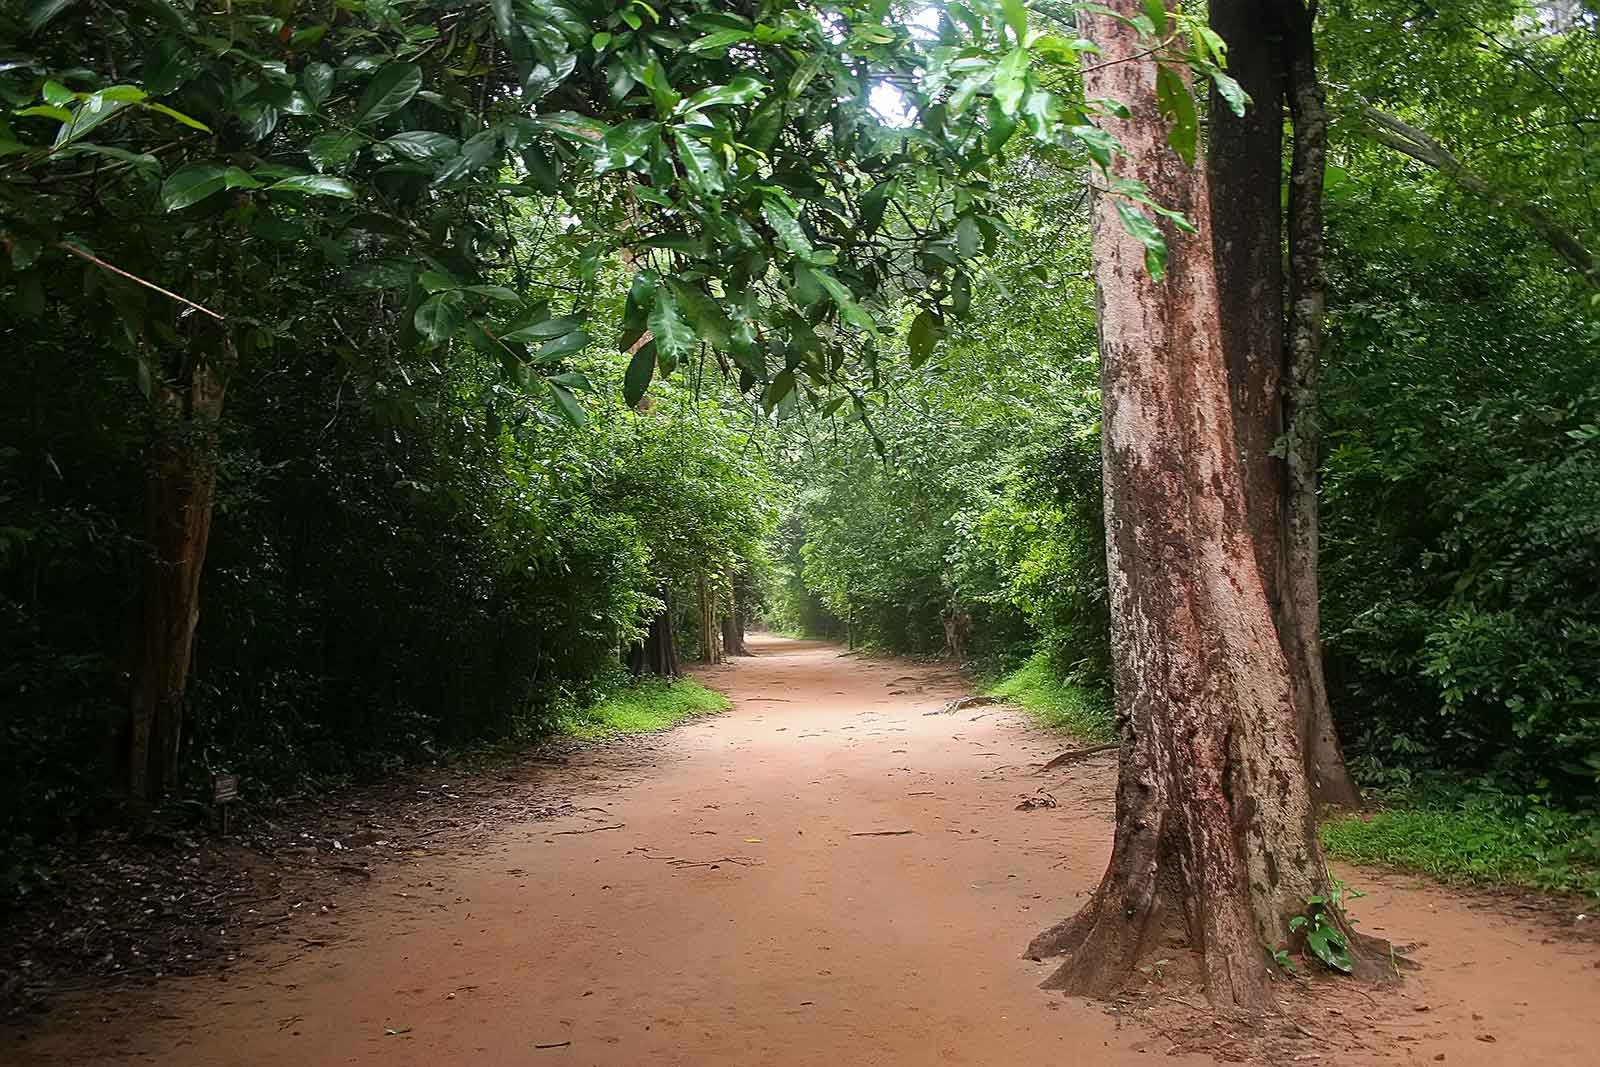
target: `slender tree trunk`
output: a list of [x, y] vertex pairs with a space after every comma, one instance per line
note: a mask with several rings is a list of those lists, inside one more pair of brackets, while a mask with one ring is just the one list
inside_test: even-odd
[[1281, 591], [1280, 633], [1297, 684], [1297, 699], [1301, 708], [1307, 774], [1315, 803], [1356, 809], [1362, 802], [1345, 762], [1327, 694], [1320, 628], [1319, 551], [1319, 501], [1320, 431], [1318, 423], [1318, 387], [1326, 300], [1325, 249], [1323, 231], [1323, 191], [1327, 142], [1327, 119], [1314, 48], [1314, 11], [1296, 1], [1289, 4], [1284, 50], [1294, 142], [1289, 191], [1290, 268], [1289, 311], [1285, 405], [1289, 434], [1285, 451], [1288, 475], [1284, 522], [1284, 547], [1287, 583]]
[[717, 621], [716, 598], [706, 577], [702, 575], [697, 579], [697, 593], [698, 625], [701, 648], [701, 658], [705, 663], [716, 664], [722, 661], [720, 642], [720, 632]]
[[739, 608], [738, 588], [734, 579], [730, 577], [726, 589], [725, 611], [721, 619], [722, 644], [725, 657], [750, 655], [744, 641], [744, 626], [742, 613]]
[[175, 788], [178, 779], [184, 701], [200, 607], [200, 584], [211, 526], [215, 491], [215, 424], [223, 409], [224, 383], [210, 361], [194, 361], [177, 387], [158, 382], [152, 396], [164, 425], [151, 454], [146, 484], [146, 554], [143, 579], [141, 636], [132, 692], [128, 785], [130, 798], [138, 806], [155, 801]]
[[[1198, 953], [1207, 994], [1217, 1003], [1264, 1009], [1273, 999], [1269, 950], [1296, 944], [1288, 922], [1328, 887], [1303, 767], [1296, 706], [1251, 535], [1222, 342], [1204, 168], [1189, 168], [1166, 144], [1148, 48], [1136, 30], [1105, 15], [1086, 14], [1079, 24], [1102, 50], [1084, 70], [1086, 96], [1115, 99], [1131, 108], [1133, 118], [1110, 124], [1127, 151], [1117, 162], [1118, 176], [1143, 180], [1158, 201], [1184, 213], [1198, 228], [1193, 236], [1163, 224], [1170, 252], [1166, 280], [1156, 281], [1145, 271], [1143, 248], [1120, 225], [1112, 196], [1099, 189], [1094, 195], [1093, 238], [1101, 339], [1102, 438], [1116, 703], [1121, 748], [1114, 846], [1107, 872], [1084, 910], [1035, 938], [1028, 955], [1067, 957], [1045, 986], [1098, 995], [1112, 993], [1132, 974], [1140, 956], [1177, 936]], [[1145, 13], [1141, 0], [1113, 0], [1107, 5], [1131, 20]]]
[[[1345, 767], [1331, 715], [1322, 665], [1317, 597], [1316, 478], [1319, 445], [1315, 434], [1316, 372], [1320, 354], [1320, 309], [1315, 330], [1300, 330], [1305, 318], [1291, 307], [1295, 348], [1285, 345], [1282, 201], [1283, 102], [1293, 80], [1298, 92], [1320, 93], [1314, 62], [1290, 72], [1301, 41], [1298, 3], [1279, 0], [1213, 0], [1209, 7], [1211, 25], [1229, 45], [1229, 70], [1253, 100], [1245, 115], [1236, 117], [1213, 89], [1207, 163], [1223, 342], [1252, 532], [1262, 576], [1286, 658], [1306, 740], [1307, 770], [1316, 804], [1359, 807], [1359, 795]], [[1321, 166], [1327, 128], [1318, 107], [1316, 128], [1302, 137], [1302, 113], [1296, 109], [1296, 168], [1290, 206], [1300, 203], [1300, 228], [1289, 235], [1297, 258], [1303, 242], [1316, 242], [1315, 294], [1321, 307]], [[1302, 145], [1317, 157], [1315, 189], [1303, 182]], [[1294, 258], [1291, 272], [1300, 280], [1304, 259]], [[1309, 19], [1304, 26], [1304, 48], [1310, 48]]]

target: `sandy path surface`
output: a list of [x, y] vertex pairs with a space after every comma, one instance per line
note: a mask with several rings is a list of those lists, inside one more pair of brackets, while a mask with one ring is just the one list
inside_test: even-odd
[[[758, 655], [700, 675], [735, 700], [732, 713], [683, 726], [649, 747], [602, 751], [559, 787], [584, 810], [571, 817], [516, 826], [477, 854], [439, 857], [382, 873], [343, 909], [339, 940], [236, 969], [226, 980], [174, 980], [129, 1010], [69, 1001], [21, 1047], [22, 1062], [207, 1064], [772, 1064], [776, 1065], [1215, 1063], [1217, 1024], [1200, 1013], [1174, 1017], [1172, 1004], [1141, 1022], [1035, 988], [1047, 967], [1017, 958], [1031, 934], [1074, 908], [1100, 875], [1110, 843], [1110, 760], [1040, 778], [1033, 767], [1063, 747], [1007, 709], [925, 714], [965, 690], [959, 676], [934, 668], [844, 656], [827, 647], [767, 638], [752, 642]], [[1424, 968], [1395, 992], [1319, 998], [1313, 1028], [1273, 1062], [1574, 1065], [1600, 1062], [1600, 950], [1409, 880], [1362, 870], [1346, 876], [1370, 894], [1356, 906], [1365, 928], [1417, 943]], [[1061, 807], [1018, 812], [1018, 801], [1044, 786]]]

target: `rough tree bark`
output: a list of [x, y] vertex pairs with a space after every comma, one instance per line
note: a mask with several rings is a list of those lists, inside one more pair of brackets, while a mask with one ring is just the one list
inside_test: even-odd
[[[1204, 167], [1188, 167], [1168, 146], [1155, 92], [1155, 68], [1137, 31], [1107, 15], [1081, 15], [1080, 28], [1102, 51], [1084, 70], [1086, 96], [1119, 100], [1133, 116], [1110, 125], [1126, 149], [1116, 166], [1119, 175], [1144, 181], [1158, 201], [1185, 214], [1198, 229], [1192, 236], [1163, 225], [1170, 251], [1166, 280], [1156, 282], [1145, 269], [1143, 247], [1121, 227], [1111, 195], [1095, 191], [1093, 241], [1101, 339], [1102, 437], [1116, 701], [1120, 748], [1115, 837], [1109, 868], [1084, 910], [1036, 937], [1027, 953], [1035, 958], [1068, 957], [1044, 985], [1092, 995], [1109, 994], [1130, 977], [1142, 952], [1178, 937], [1197, 953], [1207, 994], [1216, 1002], [1260, 1010], [1272, 1001], [1271, 948], [1297, 945], [1288, 923], [1329, 887], [1304, 772], [1297, 709], [1252, 539], [1222, 343]], [[1131, 20], [1145, 12], [1141, 0], [1113, 0], [1107, 5]]]
[[143, 806], [173, 790], [178, 778], [184, 700], [200, 607], [200, 582], [211, 528], [215, 490], [215, 426], [223, 408], [225, 384], [211, 360], [192, 359], [177, 383], [157, 382], [151, 395], [163, 426], [151, 452], [146, 479], [146, 558], [144, 564], [140, 638], [132, 687], [130, 745], [128, 755], [128, 793], [134, 805]]
[[[1253, 100], [1245, 115], [1236, 117], [1214, 90], [1211, 99], [1207, 165], [1223, 341], [1252, 533], [1263, 580], [1285, 654], [1307, 744], [1307, 770], [1316, 804], [1355, 807], [1361, 803], [1340, 749], [1324, 681], [1317, 596], [1316, 497], [1319, 440], [1315, 436], [1316, 372], [1320, 355], [1320, 314], [1310, 323], [1312, 299], [1322, 294], [1320, 191], [1327, 124], [1308, 108], [1296, 109], [1296, 167], [1292, 173], [1291, 203], [1299, 205], [1290, 245], [1305, 252], [1291, 261], [1292, 286], [1304, 299], [1291, 307], [1293, 345], [1286, 344], [1282, 213], [1283, 103], [1292, 85], [1297, 94], [1320, 96], [1306, 18], [1304, 37], [1297, 31], [1302, 10], [1296, 0], [1215, 0], [1209, 5], [1210, 23], [1229, 45], [1229, 70]], [[1316, 156], [1316, 187], [1308, 183], [1305, 167]], [[1295, 61], [1303, 49], [1309, 65]]]

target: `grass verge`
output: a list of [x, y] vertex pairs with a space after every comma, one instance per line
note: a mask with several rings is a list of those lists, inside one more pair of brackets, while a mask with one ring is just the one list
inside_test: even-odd
[[586, 708], [563, 714], [558, 721], [558, 732], [583, 739], [595, 739], [618, 735], [664, 730], [689, 718], [726, 711], [731, 705], [727, 698], [686, 678], [670, 682], [659, 679], [647, 679], [631, 683], [605, 699]]
[[1095, 693], [1060, 676], [1045, 653], [1037, 653], [1021, 667], [1000, 679], [988, 692], [1022, 708], [1039, 724], [1053, 730], [1067, 732], [1084, 741], [1094, 743], [1110, 741], [1114, 738], [1114, 724], [1111, 710]]
[[1600, 900], [1600, 825], [1574, 814], [1535, 806], [1519, 814], [1472, 801], [1415, 800], [1371, 812], [1336, 816], [1323, 823], [1320, 834], [1329, 856], [1360, 864], [1379, 864], [1425, 874], [1447, 883], [1513, 887], [1585, 894]]

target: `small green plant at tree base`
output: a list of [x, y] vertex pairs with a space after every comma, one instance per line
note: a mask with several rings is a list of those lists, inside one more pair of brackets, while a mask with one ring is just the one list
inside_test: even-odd
[[[1304, 931], [1306, 947], [1329, 968], [1344, 974], [1351, 974], [1353, 970], [1348, 937], [1338, 920], [1353, 925], [1355, 921], [1344, 914], [1344, 902], [1365, 896], [1362, 891], [1348, 888], [1339, 878], [1330, 877], [1330, 889], [1327, 895], [1314, 895], [1306, 898], [1307, 912], [1292, 918], [1289, 923], [1290, 931], [1297, 934]], [[1286, 972], [1299, 975], [1299, 970], [1285, 947], [1268, 949], [1273, 962]]]
[[1330, 921], [1322, 897], [1308, 897], [1308, 903], [1315, 909], [1310, 916], [1300, 915], [1291, 919], [1289, 925], [1291, 932], [1305, 931], [1306, 945], [1328, 967], [1346, 974], [1352, 973], [1353, 968], [1346, 936], [1336, 923]]

